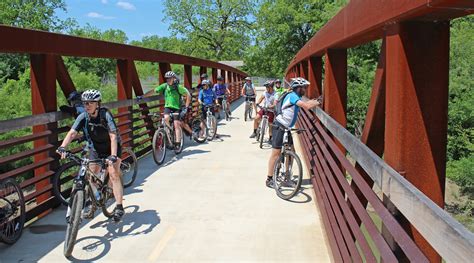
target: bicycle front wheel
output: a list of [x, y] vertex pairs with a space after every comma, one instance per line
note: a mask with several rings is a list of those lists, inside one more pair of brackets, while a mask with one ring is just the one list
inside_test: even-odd
[[84, 189], [79, 189], [73, 193], [72, 200], [72, 204], [67, 225], [66, 233], [63, 252], [65, 257], [69, 258], [72, 254], [76, 240], [80, 224], [81, 224], [81, 212], [83, 208], [84, 200]]
[[0, 220], [0, 240], [7, 244], [13, 244], [21, 237], [24, 225], [25, 219], [25, 203], [23, 194], [21, 189], [17, 183], [12, 179], [8, 179], [0, 183], [0, 210], [4, 212], [4, 214]]
[[217, 122], [215, 117], [211, 115], [212, 116], [208, 116], [206, 121], [207, 131], [207, 140], [211, 141], [216, 137], [217, 131]]
[[157, 165], [161, 165], [163, 162], [165, 158], [166, 154], [166, 135], [164, 129], [158, 129], [155, 133], [153, 137], [152, 145], [153, 149], [153, 158], [154, 160]]
[[262, 122], [260, 134], [260, 139], [259, 137], [260, 143], [260, 148], [263, 148], [263, 143], [265, 135], [266, 130], [268, 125], [267, 126], [267, 121], [264, 117], [262, 120]]
[[207, 137], [206, 133], [206, 129], [203, 130], [201, 127], [201, 120], [197, 119], [195, 119], [192, 124], [193, 138], [197, 143], [203, 143], [206, 141]]
[[103, 214], [108, 218], [112, 218], [113, 217], [114, 209], [113, 205], [115, 202], [115, 198], [113, 193], [113, 189], [111, 187], [107, 186], [108, 187], [103, 188], [102, 193], [102, 201], [101, 206]]
[[120, 168], [122, 172], [122, 181], [123, 185], [125, 188], [131, 186], [135, 180], [137, 175], [138, 169], [138, 165], [137, 158], [135, 154], [130, 147], [125, 147], [122, 151], [122, 155], [121, 157], [122, 161], [120, 165]]
[[301, 161], [297, 154], [291, 151], [285, 151], [275, 163], [274, 166], [273, 182], [276, 193], [279, 197], [285, 200], [289, 200], [297, 194], [301, 186], [303, 174], [302, 165]]

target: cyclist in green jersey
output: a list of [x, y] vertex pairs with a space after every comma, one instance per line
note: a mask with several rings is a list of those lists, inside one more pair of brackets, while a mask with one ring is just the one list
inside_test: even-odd
[[[177, 127], [182, 126], [182, 121], [188, 110], [191, 100], [191, 96], [188, 90], [183, 86], [179, 85], [179, 81], [177, 75], [171, 71], [167, 71], [165, 75], [166, 82], [161, 84], [153, 90], [146, 93], [143, 97], [148, 97], [154, 94], [164, 94], [165, 101], [164, 112], [164, 118], [167, 125], [170, 125], [170, 114], [175, 113], [180, 113], [180, 117], [178, 120], [174, 120], [175, 131], [176, 133], [175, 139], [176, 137], [175, 147], [179, 147], [180, 141], [182, 136], [181, 131], [182, 130]], [[186, 97], [185, 107], [182, 107], [181, 97]]]

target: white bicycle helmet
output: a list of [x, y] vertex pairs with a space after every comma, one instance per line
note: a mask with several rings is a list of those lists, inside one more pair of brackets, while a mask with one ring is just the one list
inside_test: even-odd
[[201, 84], [204, 85], [210, 85], [211, 84], [210, 80], [204, 79], [206, 80], [203, 80]]
[[245, 80], [247, 81], [252, 79], [250, 77], [246, 77]]
[[88, 90], [85, 90], [87, 91], [83, 92], [81, 97], [82, 101], [89, 101], [100, 102], [102, 98], [101, 95], [100, 91], [92, 89]]
[[298, 87], [305, 87], [311, 84], [310, 83], [310, 82], [303, 78], [299, 77], [297, 78], [292, 78], [291, 81], [290, 86], [293, 90], [294, 89]]
[[173, 71], [169, 71], [167, 73], [166, 71], [164, 78], [165, 76], [165, 79], [171, 78], [175, 77], [173, 78], [177, 78], [177, 76]]

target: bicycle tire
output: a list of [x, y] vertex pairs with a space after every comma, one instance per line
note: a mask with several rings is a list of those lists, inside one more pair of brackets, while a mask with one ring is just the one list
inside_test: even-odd
[[207, 132], [205, 131], [204, 130], [204, 134], [206, 134], [206, 136], [200, 137], [199, 136], [200, 132], [201, 134], [201, 120], [197, 119], [196, 119], [192, 122], [192, 126], [191, 127], [193, 131], [193, 140], [197, 142], [198, 143], [204, 143], [207, 139]]
[[[160, 128], [155, 133], [153, 137], [152, 144], [153, 154], [153, 158], [155, 162], [157, 165], [161, 165], [164, 161], [166, 156], [166, 148], [167, 150], [166, 143], [166, 135], [164, 129]], [[156, 152], [158, 151], [162, 151], [164, 153]]]
[[[13, 179], [9, 178], [2, 182], [0, 186], [0, 189], [6, 189], [9, 184], [18, 196], [18, 201], [17, 199], [18, 204], [13, 204], [18, 206], [19, 215], [13, 219], [13, 222], [7, 222], [1, 225], [0, 226], [0, 241], [10, 245], [15, 243], [21, 236], [23, 231], [26, 216], [25, 207], [25, 203], [24, 196], [22, 190], [19, 186]], [[10, 233], [6, 233], [4, 227], [9, 225], [13, 226], [13, 235], [10, 236]], [[12, 196], [7, 194], [4, 196]], [[13, 200], [9, 200], [10, 202]]]
[[[216, 136], [217, 132], [217, 123], [216, 118], [212, 115], [207, 117], [208, 119], [206, 120], [207, 132], [207, 139], [208, 141], [212, 141]], [[212, 127], [209, 127], [210, 126]]]
[[253, 103], [252, 103], [249, 108], [248, 115], [250, 120], [252, 120], [253, 116], [253, 107], [254, 107]]
[[247, 120], [248, 114], [249, 116], [248, 110], [249, 112], [249, 105], [247, 102], [245, 105], [244, 118], [245, 123]]
[[262, 127], [260, 133], [260, 144], [259, 146], [262, 150], [263, 146], [263, 143], [266, 130], [267, 126], [267, 124], [266, 126], [267, 121], [266, 119], [262, 119]]
[[[76, 166], [79, 172], [80, 166], [80, 164], [74, 162], [70, 162], [60, 166], [60, 167], [54, 175], [52, 180], [53, 188], [53, 192], [55, 196], [63, 206], [68, 206], [69, 202], [69, 196], [71, 192], [66, 189], [61, 189], [63, 188], [63, 184], [61, 182], [61, 177], [64, 172]], [[76, 177], [77, 173], [73, 176], [71, 176], [71, 182]], [[72, 190], [73, 186], [69, 188]]]
[[[273, 180], [274, 188], [276, 192], [277, 196], [285, 200], [288, 200], [295, 196], [298, 192], [301, 186], [303, 174], [302, 165], [301, 161], [298, 155], [295, 153], [291, 151], [285, 151], [276, 161], [274, 165], [274, 169]], [[290, 159], [292, 163], [290, 169], [292, 169], [294, 165], [293, 163], [295, 160], [299, 171], [297, 175], [297, 181], [293, 188], [293, 190], [288, 194], [283, 193], [283, 192], [278, 186], [279, 182], [278, 182], [280, 174], [280, 164], [282, 163], [282, 159], [284, 160], [286, 154]]]
[[66, 258], [70, 258], [72, 254], [77, 236], [80, 224], [81, 224], [81, 212], [83, 207], [84, 201], [84, 189], [80, 189], [75, 191], [72, 197], [71, 214], [70, 212], [69, 221], [67, 224], [66, 234], [64, 244], [64, 248], [63, 253]]
[[[122, 172], [122, 179], [123, 187], [126, 188], [132, 185], [136, 178], [138, 171], [138, 163], [137, 158], [135, 154], [130, 147], [124, 147], [122, 151], [122, 157], [124, 156], [124, 152], [125, 153], [129, 155], [124, 159], [122, 159], [122, 162], [120, 168]], [[124, 168], [130, 168], [129, 172], [124, 172]], [[129, 167], [125, 167], [126, 165], [124, 164], [129, 164]]]
[[227, 107], [227, 102], [225, 102], [224, 110], [226, 121], [230, 121], [230, 117], [229, 110]]
[[180, 154], [182, 151], [184, 147], [184, 134], [182, 129], [181, 126], [177, 126], [179, 127], [177, 128], [181, 130], [180, 134], [181, 134], [180, 144], [178, 148], [176, 149], [175, 147], [174, 150], [175, 154]]

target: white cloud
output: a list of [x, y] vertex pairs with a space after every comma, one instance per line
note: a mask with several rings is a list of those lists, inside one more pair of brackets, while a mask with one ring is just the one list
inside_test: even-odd
[[117, 6], [123, 9], [128, 10], [136, 10], [136, 7], [132, 4], [128, 2], [123, 1], [119, 1], [118, 3], [117, 1]]
[[91, 18], [103, 19], [107, 20], [116, 18], [111, 16], [106, 16], [102, 14], [95, 12], [90, 12], [86, 15]]
[[146, 32], [148, 33], [142, 33], [138, 34], [141, 36], [139, 37], [144, 37], [153, 36], [154, 34], [150, 32]]
[[101, 0], [102, 5], [103, 4], [107, 4], [108, 2], [108, 0]]

